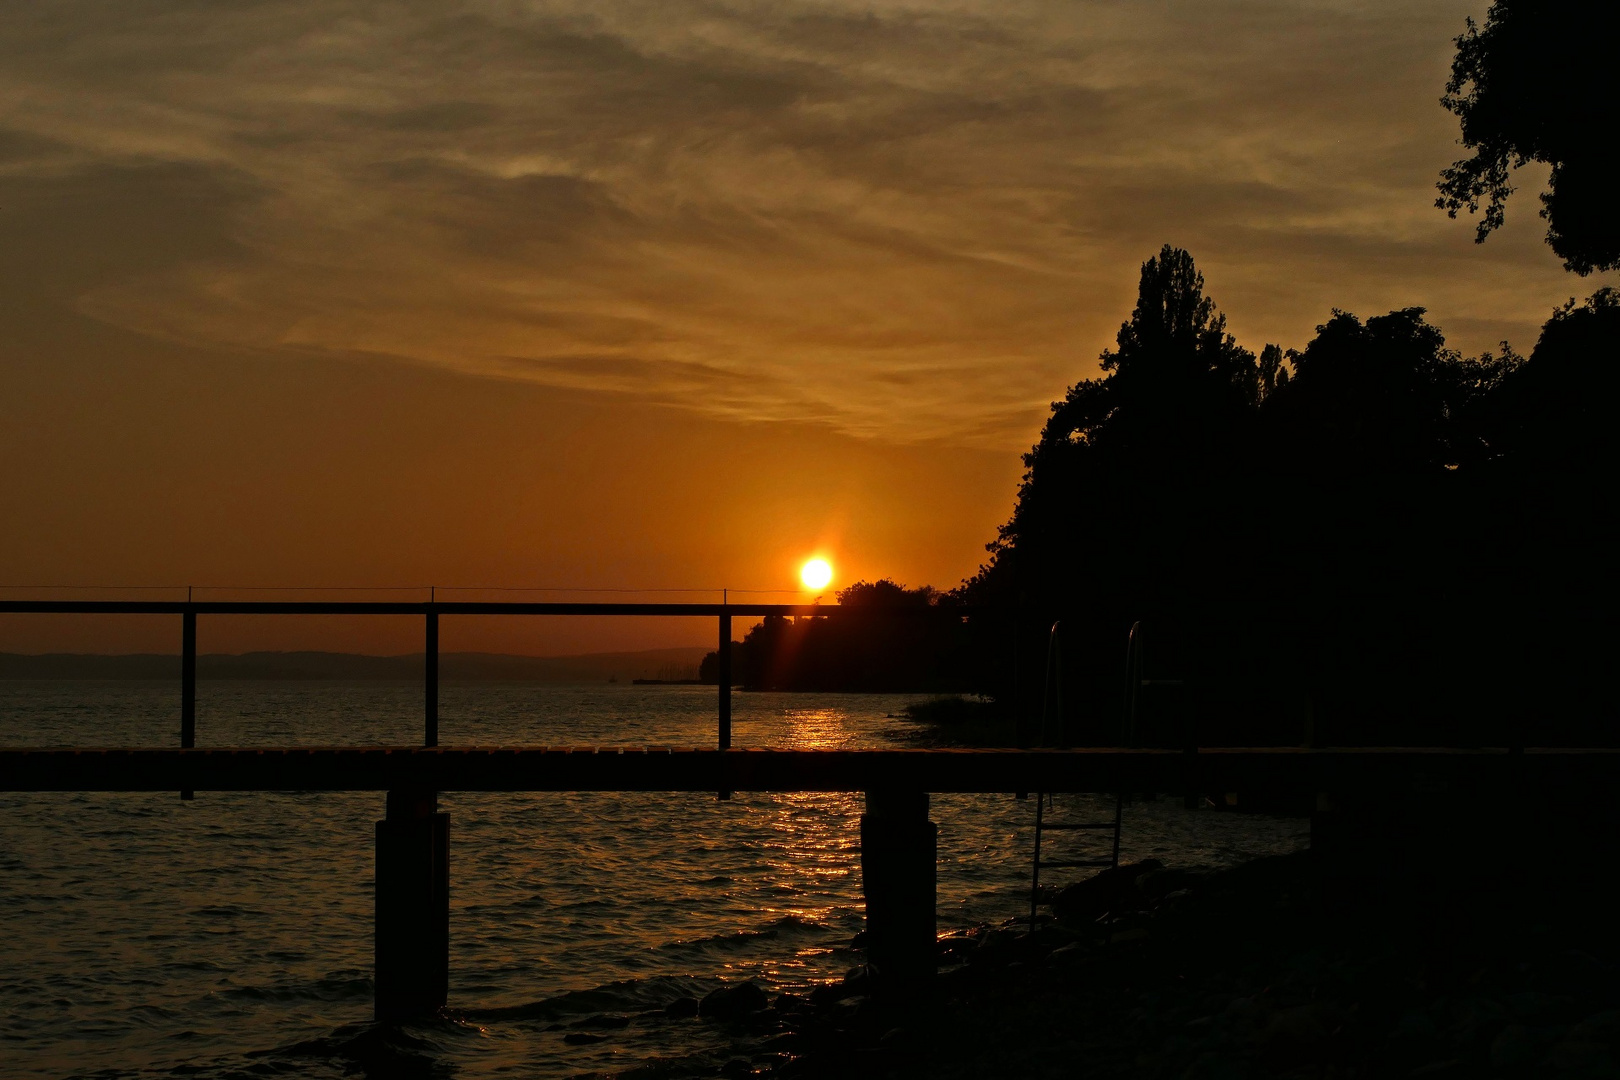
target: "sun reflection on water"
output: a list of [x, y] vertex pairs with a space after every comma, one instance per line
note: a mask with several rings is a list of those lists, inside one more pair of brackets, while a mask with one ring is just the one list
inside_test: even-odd
[[848, 748], [855, 737], [845, 710], [834, 708], [786, 709], [781, 714], [787, 722], [784, 726], [785, 748], [804, 750], [827, 750]]

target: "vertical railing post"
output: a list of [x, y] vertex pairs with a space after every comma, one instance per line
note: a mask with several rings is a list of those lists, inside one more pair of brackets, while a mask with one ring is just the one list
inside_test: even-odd
[[[724, 612], [718, 616], [719, 629], [717, 654], [718, 666], [717, 678], [718, 686], [718, 750], [725, 751], [731, 748], [731, 696], [732, 682], [731, 615]], [[723, 790], [717, 793], [719, 799], [728, 800], [731, 796], [730, 790]]]
[[431, 600], [426, 615], [424, 656], [425, 670], [425, 734], [424, 747], [436, 747], [438, 743], [439, 649], [439, 615]]
[[[180, 742], [183, 749], [195, 748], [196, 664], [196, 610], [190, 607], [188, 595], [188, 605], [182, 612], [182, 685]], [[192, 800], [195, 794], [190, 789], [181, 791], [182, 800]]]
[[731, 702], [732, 678], [731, 617], [729, 613], [719, 615], [718, 668], [718, 748], [724, 750], [731, 748], [731, 723], [732, 719]]
[[1184, 701], [1184, 727], [1182, 757], [1183, 785], [1184, 793], [1183, 797], [1184, 809], [1195, 810], [1201, 807], [1204, 793], [1199, 773], [1199, 743], [1195, 727], [1195, 717]]

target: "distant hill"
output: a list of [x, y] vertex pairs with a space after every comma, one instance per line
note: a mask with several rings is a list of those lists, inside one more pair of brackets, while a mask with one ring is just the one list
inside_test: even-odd
[[[705, 647], [681, 647], [629, 652], [615, 652], [553, 657], [536, 657], [487, 653], [441, 653], [439, 678], [446, 683], [528, 683], [579, 684], [646, 679], [671, 681], [696, 678]], [[423, 678], [423, 654], [376, 656], [328, 652], [308, 651], [198, 655], [199, 680], [305, 680], [415, 682]], [[178, 680], [181, 658], [176, 654], [37, 654], [0, 653], [0, 679], [37, 679]]]

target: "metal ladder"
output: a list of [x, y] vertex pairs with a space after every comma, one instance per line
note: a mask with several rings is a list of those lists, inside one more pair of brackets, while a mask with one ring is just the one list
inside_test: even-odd
[[[1165, 690], [1185, 692], [1186, 682], [1180, 678], [1146, 678], [1144, 671], [1145, 646], [1142, 621], [1135, 621], [1130, 629], [1127, 646], [1125, 715], [1121, 738], [1121, 746], [1141, 746], [1142, 735], [1140, 715], [1145, 691], [1153, 687], [1156, 698]], [[1186, 753], [1196, 753], [1196, 742], [1192, 734], [1192, 720], [1184, 697], [1181, 703], [1183, 720], [1177, 731]], [[1196, 809], [1199, 803], [1198, 793], [1184, 792], [1184, 805], [1186, 809]], [[1156, 745], [1162, 745], [1165, 731], [1150, 731], [1149, 738]]]
[[[1118, 867], [1124, 793], [1116, 794], [1112, 821], [1055, 822], [1046, 820], [1046, 809], [1055, 807], [1053, 792], [1037, 792], [1030, 904], [1030, 928], [1035, 929], [1039, 902], [1040, 877], [1042, 869], [1077, 868], [1108, 869]], [[1054, 622], [1049, 634], [1040, 736], [1041, 745], [1049, 745], [1050, 723], [1055, 715], [1058, 745], [1063, 749], [1068, 747], [1067, 722], [1062, 712], [1060, 622]], [[1111, 830], [1111, 851], [1109, 857], [1042, 859], [1042, 841], [1045, 833], [1054, 831], [1075, 832], [1098, 832]]]

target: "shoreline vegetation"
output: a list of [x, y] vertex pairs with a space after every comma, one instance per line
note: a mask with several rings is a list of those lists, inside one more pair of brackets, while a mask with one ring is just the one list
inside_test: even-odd
[[914, 727], [897, 732], [906, 741], [921, 747], [1005, 747], [1018, 745], [1018, 726], [1008, 707], [991, 698], [960, 695], [939, 695], [906, 705], [895, 718], [907, 720]]

